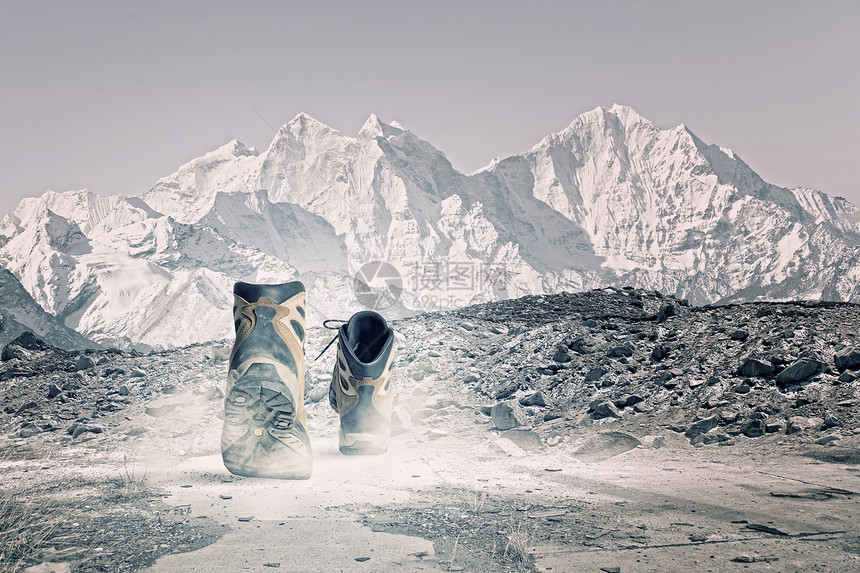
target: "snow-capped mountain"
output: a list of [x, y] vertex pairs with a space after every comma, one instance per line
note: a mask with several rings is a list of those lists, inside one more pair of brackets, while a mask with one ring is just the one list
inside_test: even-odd
[[766, 183], [732, 151], [702, 142], [685, 125], [662, 130], [627, 107], [617, 105], [584, 113], [563, 131], [548, 136], [526, 153], [498, 160], [469, 176], [456, 171], [441, 152], [398, 124], [386, 124], [372, 115], [354, 138], [346, 136], [302, 113], [281, 128], [267, 150], [259, 152], [235, 141], [186, 164], [138, 197], [102, 197], [81, 190], [25, 200], [0, 222], [0, 259], [44, 309], [94, 340], [170, 346], [230, 336], [230, 284], [236, 280], [278, 282], [300, 278], [308, 285], [311, 323], [325, 317], [344, 317], [358, 308], [351, 277], [369, 261], [388, 261], [401, 275], [404, 288], [397, 311], [445, 308], [493, 298], [613, 285], [655, 289], [702, 303], [756, 299], [819, 298], [860, 301], [860, 212], [852, 203], [809, 189], [785, 189]]
[[53, 316], [44, 311], [33, 299], [11, 272], [5, 269], [0, 269], [0, 327], [0, 346], [4, 346], [28, 329], [53, 346], [68, 349], [98, 348], [100, 346], [63, 324]]

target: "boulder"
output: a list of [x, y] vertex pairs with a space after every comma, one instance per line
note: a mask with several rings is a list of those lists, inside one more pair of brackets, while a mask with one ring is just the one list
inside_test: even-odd
[[527, 417], [525, 412], [517, 401], [506, 401], [494, 405], [491, 410], [491, 417], [495, 427], [500, 430], [506, 430], [525, 425], [527, 422]]
[[855, 370], [860, 369], [860, 351], [856, 348], [850, 347], [844, 349], [836, 354], [834, 357], [836, 368], [841, 372], [847, 369]]
[[686, 429], [685, 434], [689, 439], [700, 434], [706, 433], [717, 427], [720, 419], [716, 416], [711, 416], [693, 423]]
[[593, 419], [616, 418], [621, 418], [622, 416], [614, 404], [609, 401], [602, 401], [594, 407], [591, 416]]
[[772, 363], [749, 357], [743, 360], [738, 372], [739, 376], [750, 377], [764, 377], [773, 374], [775, 370]]
[[541, 407], [548, 406], [544, 395], [541, 391], [537, 391], [520, 399], [519, 403], [524, 406], [537, 406]]
[[780, 373], [777, 377], [777, 384], [784, 386], [790, 384], [804, 381], [823, 371], [826, 365], [816, 359], [804, 358], [795, 362]]

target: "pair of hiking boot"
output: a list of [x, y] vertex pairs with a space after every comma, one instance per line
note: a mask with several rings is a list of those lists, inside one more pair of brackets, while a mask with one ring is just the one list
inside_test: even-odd
[[[304, 351], [305, 336], [306, 294], [302, 282], [294, 282], [272, 285], [237, 282], [234, 287], [234, 322], [236, 338], [230, 357], [221, 446], [224, 464], [231, 473], [246, 476], [288, 479], [308, 479], [313, 466], [312, 450], [307, 430], [307, 415], [303, 402], [306, 367]], [[394, 334], [382, 316], [372, 311], [363, 311], [355, 314], [337, 330], [337, 353], [329, 394], [330, 403], [340, 416], [339, 449], [343, 454], [381, 454], [387, 450], [393, 401], [390, 374]]]

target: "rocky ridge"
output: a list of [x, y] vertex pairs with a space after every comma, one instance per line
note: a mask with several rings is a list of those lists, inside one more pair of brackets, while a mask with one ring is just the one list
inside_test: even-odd
[[[855, 342], [860, 322], [860, 307], [847, 303], [761, 303], [699, 308], [652, 291], [609, 288], [584, 293], [532, 296], [393, 321], [399, 340], [395, 370], [398, 389], [393, 432], [414, 432], [421, 440], [447, 436], [449, 421], [470, 412], [474, 422], [529, 447], [550, 447], [585, 429], [624, 431], [641, 441], [665, 430], [684, 436], [694, 445], [730, 445], [740, 440], [788, 440], [799, 443], [850, 444], [860, 439], [860, 344]], [[13, 439], [45, 433], [69, 441], [125, 425], [115, 419], [125, 411], [142, 408], [149, 419], [164, 417], [178, 408], [193, 407], [212, 416], [220, 410], [228, 349], [226, 343], [195, 345], [171, 351], [143, 353], [117, 350], [67, 351], [49, 346], [27, 332], [3, 348], [0, 376], [4, 399], [0, 428]], [[325, 356], [309, 363], [305, 392], [311, 418], [325, 424], [334, 421], [326, 403], [330, 366]], [[322, 348], [327, 341], [328, 330], [309, 329], [308, 349]], [[146, 432], [144, 426], [122, 432]]]

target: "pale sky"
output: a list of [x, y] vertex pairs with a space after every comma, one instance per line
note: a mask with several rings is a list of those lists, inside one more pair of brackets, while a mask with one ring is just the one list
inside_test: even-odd
[[276, 128], [303, 111], [345, 134], [354, 135], [372, 112], [388, 123], [395, 120], [446, 153], [456, 169], [469, 173], [493, 159], [526, 151], [547, 134], [563, 129], [578, 115], [599, 105], [628, 104], [662, 128], [684, 123], [704, 141], [730, 147], [768, 182], [790, 187], [807, 186], [860, 203], [860, 189], [855, 174], [860, 164], [860, 2], [732, 1], [615, 1], [573, 2], [510, 1], [176, 2], [0, 1], [0, 215], [11, 210], [22, 197], [85, 187], [102, 194], [140, 194], [184, 163], [235, 138], [260, 149], [268, 147]]

